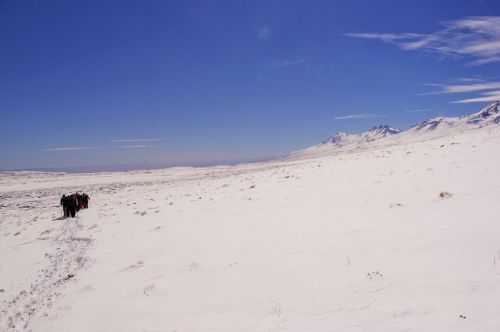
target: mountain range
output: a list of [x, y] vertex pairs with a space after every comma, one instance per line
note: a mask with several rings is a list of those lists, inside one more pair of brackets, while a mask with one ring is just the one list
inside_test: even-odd
[[375, 126], [364, 132], [358, 133], [351, 133], [339, 132], [334, 135], [329, 137], [319, 144], [299, 151], [292, 152], [288, 157], [290, 159], [318, 156], [339, 151], [351, 150], [363, 148], [374, 145], [381, 145], [399, 143], [402, 141], [410, 141], [430, 139], [468, 130], [482, 128], [500, 124], [500, 101], [496, 101], [488, 105], [477, 112], [459, 117], [436, 117], [421, 122], [405, 130], [401, 130], [387, 125], [381, 125]]

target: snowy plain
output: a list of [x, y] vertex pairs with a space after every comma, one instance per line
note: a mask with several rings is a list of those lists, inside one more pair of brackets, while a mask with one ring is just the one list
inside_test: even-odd
[[[294, 154], [288, 159], [246, 165], [107, 173], [81, 174], [18, 172], [0, 174], [0, 331], [56, 331], [60, 332], [117, 331], [157, 332], [234, 331], [469, 331], [500, 332], [500, 153], [500, 125], [477, 129], [457, 130], [441, 135], [389, 137], [385, 140], [345, 149], [322, 145]], [[60, 195], [78, 190], [90, 193], [90, 209], [81, 211], [75, 219], [61, 220]]]

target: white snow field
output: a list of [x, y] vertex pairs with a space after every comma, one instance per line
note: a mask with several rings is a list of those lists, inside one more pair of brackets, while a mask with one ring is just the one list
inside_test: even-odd
[[[500, 332], [500, 133], [498, 106], [482, 122], [468, 122], [470, 118], [432, 120], [440, 122], [369, 140], [350, 140], [346, 146], [333, 141], [291, 154], [289, 159], [255, 164], [205, 168], [174, 168], [165, 170], [84, 174], [18, 172], [0, 174], [0, 331], [108, 332], [283, 331], [439, 331]], [[60, 195], [78, 190], [91, 194], [90, 207], [73, 219], [61, 220]]]

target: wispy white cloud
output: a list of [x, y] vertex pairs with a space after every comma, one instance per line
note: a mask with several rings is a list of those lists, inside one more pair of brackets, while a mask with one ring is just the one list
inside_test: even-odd
[[411, 33], [347, 33], [344, 35], [351, 37], [368, 39], [372, 39], [379, 40], [385, 42], [396, 42], [399, 40], [406, 40], [416, 38], [420, 38], [426, 35]]
[[466, 77], [458, 79], [458, 81], [463, 82], [473, 83], [476, 82], [484, 82], [485, 80], [478, 78], [469, 77]]
[[138, 138], [136, 139], [120, 139], [112, 140], [113, 143], [135, 143], [158, 142], [162, 140], [159, 138]]
[[497, 91], [490, 91], [482, 93], [483, 95], [496, 96], [500, 95], [500, 90], [495, 90]]
[[470, 63], [472, 65], [480, 65], [492, 63], [496, 62], [500, 62], [500, 57], [491, 57], [489, 58], [485, 58], [476, 60]]
[[500, 101], [500, 90], [495, 90], [497, 91], [489, 91], [481, 93], [479, 97], [470, 98], [453, 101], [452, 103], [476, 103], [491, 102]]
[[128, 145], [120, 146], [120, 148], [125, 149], [139, 149], [152, 147], [149, 145], [135, 144], [133, 145]]
[[425, 113], [433, 111], [430, 109], [414, 109], [412, 110], [407, 110], [406, 113]]
[[278, 67], [286, 67], [298, 65], [306, 63], [305, 62], [305, 60], [301, 58], [297, 59], [293, 59], [293, 60], [288, 59], [279, 61], [274, 64]]
[[381, 117], [381, 115], [375, 114], [366, 113], [362, 113], [360, 114], [350, 114], [346, 115], [338, 116], [335, 117], [335, 120], [348, 120], [361, 119], [372, 118]]
[[262, 40], [266, 40], [270, 38], [271, 36], [271, 28], [268, 26], [261, 26], [257, 31], [257, 38]]
[[476, 16], [443, 23], [443, 29], [428, 34], [408, 33], [348, 33], [347, 36], [356, 38], [373, 39], [388, 43], [394, 44], [405, 50], [429, 50], [444, 55], [453, 55], [464, 56], [472, 59], [470, 65], [481, 65], [496, 62], [500, 62], [500, 16]]
[[[471, 80], [471, 83], [465, 84], [426, 84], [426, 86], [437, 88], [437, 90], [426, 93], [427, 95], [432, 94], [436, 95], [439, 94], [473, 94], [474, 96], [458, 100], [452, 101], [452, 103], [473, 103], [490, 102], [500, 100], [500, 81], [492, 81], [488, 82], [484, 81], [476, 82]], [[462, 78], [460, 81], [464, 81]]]
[[65, 146], [63, 147], [53, 147], [44, 149], [44, 151], [53, 152], [72, 151], [76, 151], [85, 150], [96, 149], [93, 147], [73, 146]]
[[462, 93], [477, 92], [498, 89], [500, 89], [500, 82], [481, 82], [483, 83], [462, 84], [442, 85], [440, 86], [441, 90], [437, 93]]
[[437, 90], [425, 93], [423, 95], [436, 94], [445, 94], [468, 93], [472, 93], [500, 89], [500, 81], [495, 81], [485, 82], [483, 81], [478, 83], [460, 84], [424, 84], [427, 86], [437, 88]]

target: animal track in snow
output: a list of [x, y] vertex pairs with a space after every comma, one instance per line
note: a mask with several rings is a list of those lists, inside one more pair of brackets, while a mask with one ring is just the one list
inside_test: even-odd
[[391, 203], [390, 206], [390, 208], [399, 207], [403, 207], [403, 204], [401, 203]]
[[441, 192], [439, 195], [440, 198], [443, 199], [448, 199], [452, 197], [454, 195], [448, 192]]
[[122, 272], [126, 271], [130, 271], [139, 269], [143, 267], [144, 266], [144, 262], [140, 260], [133, 264], [132, 264], [125, 268], [121, 270]]
[[367, 273], [367, 278], [371, 280], [381, 279], [383, 278], [383, 274], [382, 273], [378, 271], [373, 271], [375, 272], [371, 272]]
[[153, 284], [151, 284], [144, 287], [143, 292], [144, 295], [146, 296], [150, 296], [154, 290], [155, 289], [155, 285]]

